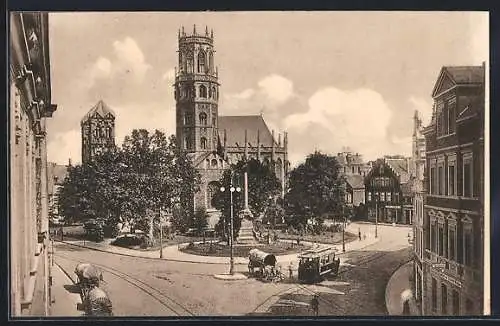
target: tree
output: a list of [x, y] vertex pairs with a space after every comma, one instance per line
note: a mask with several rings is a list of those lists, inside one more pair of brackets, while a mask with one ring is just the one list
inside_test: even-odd
[[324, 214], [329, 214], [340, 215], [345, 204], [345, 179], [340, 173], [340, 166], [335, 157], [323, 154], [319, 152], [316, 152], [307, 156], [306, 161], [291, 171], [289, 179], [289, 190], [285, 196], [286, 210], [288, 218], [286, 224], [297, 226], [300, 224], [305, 225], [308, 219], [312, 219], [318, 226], [322, 223]]
[[276, 224], [280, 223], [284, 217], [284, 210], [282, 206], [275, 201], [271, 201], [270, 205], [268, 206], [264, 215], [263, 223], [272, 225], [273, 229], [276, 225]]
[[81, 222], [96, 217], [96, 196], [95, 192], [96, 184], [96, 180], [92, 178], [91, 169], [85, 166], [76, 165], [68, 167], [68, 174], [62, 184], [58, 194], [58, 210], [60, 215], [69, 223]]
[[228, 189], [224, 192], [219, 192], [215, 195], [214, 202], [216, 208], [220, 210], [222, 214], [222, 218], [219, 222], [226, 228], [226, 234], [229, 234], [230, 222], [230, 196], [229, 187], [231, 184], [242, 189], [240, 192], [233, 192], [233, 235], [236, 237], [241, 226], [241, 216], [238, 215], [244, 208], [244, 180], [244, 172], [247, 171], [248, 183], [248, 200], [249, 208], [255, 218], [262, 215], [270, 202], [270, 198], [275, 198], [280, 192], [281, 187], [279, 181], [270, 166], [264, 164], [256, 159], [251, 159], [246, 161], [239, 161], [229, 169], [225, 171], [220, 181], [221, 185]]
[[125, 137], [122, 148], [116, 148], [110, 151], [106, 151], [99, 155], [90, 163], [83, 166], [70, 167], [68, 176], [63, 184], [60, 194], [59, 209], [65, 218], [83, 221], [94, 218], [98, 218], [104, 221], [105, 229], [110, 236], [116, 234], [116, 227], [118, 223], [128, 221], [132, 229], [137, 228], [145, 232], [152, 228], [153, 219], [160, 216], [162, 211], [172, 209], [177, 202], [181, 212], [186, 211], [189, 203], [185, 198], [192, 197], [199, 187], [200, 179], [199, 175], [186, 155], [177, 148], [175, 137], [166, 138], [164, 134], [156, 129], [154, 133], [141, 129], [132, 131], [131, 135]]
[[206, 208], [201, 206], [197, 208], [194, 215], [192, 227], [196, 230], [198, 234], [202, 234], [202, 233], [206, 228], [208, 225], [208, 220], [209, 216], [205, 209]]

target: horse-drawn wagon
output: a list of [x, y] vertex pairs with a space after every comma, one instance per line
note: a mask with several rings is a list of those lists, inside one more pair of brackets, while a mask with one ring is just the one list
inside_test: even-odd
[[258, 249], [252, 249], [249, 253], [249, 260], [248, 267], [250, 275], [252, 275], [265, 281], [279, 281], [283, 279], [283, 277], [276, 265], [277, 261], [275, 255], [264, 252]]

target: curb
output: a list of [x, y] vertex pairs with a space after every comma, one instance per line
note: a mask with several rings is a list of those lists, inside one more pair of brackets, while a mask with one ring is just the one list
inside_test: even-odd
[[[227, 262], [196, 261], [191, 260], [187, 260], [168, 258], [150, 257], [119, 252], [116, 252], [108, 250], [92, 247], [80, 245], [81, 244], [71, 243], [66, 241], [54, 240], [54, 242], [63, 243], [71, 246], [93, 250], [95, 251], [109, 253], [122, 256], [162, 261], [167, 261], [185, 263], [197, 264], [220, 265], [227, 265]], [[376, 243], [380, 240], [378, 238], [376, 241], [372, 241], [360, 247], [355, 249], [347, 250], [343, 253], [339, 251], [338, 255], [342, 255], [347, 253], [350, 251], [363, 249]], [[248, 262], [239, 262], [235, 261], [235, 265], [246, 266]], [[339, 246], [330, 244], [317, 243], [318, 245], [333, 246]], [[181, 244], [175, 245], [179, 248], [183, 245], [187, 245], [188, 243]], [[285, 241], [292, 241], [294, 240], [282, 239]], [[244, 259], [246, 257], [236, 257]], [[350, 242], [356, 242], [354, 240]], [[295, 255], [294, 253], [289, 255]], [[204, 257], [203, 255], [198, 257]], [[284, 256], [289, 256], [287, 255], [281, 255]], [[228, 258], [227, 256], [223, 258]], [[297, 255], [301, 253], [297, 253]], [[279, 255], [277, 258], [279, 259]]]
[[[96, 251], [101, 252], [109, 253], [122, 256], [138, 258], [147, 259], [149, 260], [168, 261], [186, 263], [198, 264], [221, 265], [227, 265], [227, 262], [201, 262], [185, 260], [166, 258], [148, 257], [144, 256], [134, 255], [106, 250], [102, 249], [85, 246], [80, 245], [64, 241], [54, 240], [56, 242], [63, 243], [67, 245], [83, 248]], [[235, 265], [245, 265], [248, 263], [242, 264], [244, 263], [236, 263], [235, 261]]]
[[404, 267], [408, 264], [409, 264], [414, 260], [410, 259], [404, 262], [399, 265], [398, 266], [391, 275], [386, 285], [385, 294], [385, 305], [387, 314], [391, 316], [389, 309], [388, 300], [390, 292], [389, 286], [395, 275]]
[[[397, 224], [393, 225], [392, 223], [384, 223], [378, 222], [377, 224], [380, 226], [388, 226], [395, 227], [408, 228], [412, 228], [412, 225], [410, 224]], [[366, 225], [375, 225], [375, 223], [363, 221], [355, 221], [351, 222], [354, 223]]]

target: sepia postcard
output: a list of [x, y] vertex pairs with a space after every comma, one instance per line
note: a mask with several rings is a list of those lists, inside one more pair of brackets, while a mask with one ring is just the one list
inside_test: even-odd
[[128, 12], [25, 12], [9, 14], [9, 144], [10, 216], [9, 221], [10, 317], [194, 317], [395, 316], [477, 316], [490, 314], [489, 17], [487, 12], [348, 11]]

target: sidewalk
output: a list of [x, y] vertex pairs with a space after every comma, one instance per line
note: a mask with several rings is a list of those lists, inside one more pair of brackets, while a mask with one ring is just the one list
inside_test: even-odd
[[[413, 262], [411, 261], [400, 267], [394, 272], [386, 286], [385, 298], [387, 311], [389, 315], [419, 315], [418, 310], [412, 291], [412, 284], [410, 283], [410, 279], [413, 268]], [[407, 311], [405, 311], [405, 302], [407, 305]]]
[[[111, 240], [107, 239], [106, 241], [99, 243], [87, 241], [84, 246], [82, 241], [62, 241], [65, 243], [81, 247], [122, 255], [136, 257], [140, 257], [152, 259], [159, 259], [159, 250], [153, 251], [144, 251], [125, 248], [114, 246], [110, 244]], [[216, 264], [227, 264], [229, 257], [221, 257], [194, 255], [185, 253], [178, 249], [188, 244], [183, 244], [167, 246], [163, 248], [163, 260], [193, 263]], [[356, 240], [346, 243], [346, 252], [354, 250], [358, 250], [375, 243], [380, 240], [368, 232], [366, 239], [360, 241]], [[276, 256], [278, 264], [287, 264], [297, 259], [298, 253], [293, 254]], [[333, 245], [316, 243], [316, 247], [326, 247], [324, 246], [334, 247], [341, 256], [342, 244]], [[234, 264], [244, 265], [248, 264], [248, 257], [235, 257]], [[300, 241], [304, 244], [314, 246], [312, 242]], [[279, 240], [286, 242], [295, 240]]]
[[52, 281], [53, 279], [52, 292], [53, 302], [51, 308], [51, 316], [62, 316], [66, 317], [81, 316], [84, 314], [80, 311], [78, 311], [77, 306], [81, 303], [81, 299], [79, 291], [70, 276], [67, 275], [61, 268], [61, 267], [55, 264], [52, 268]]

